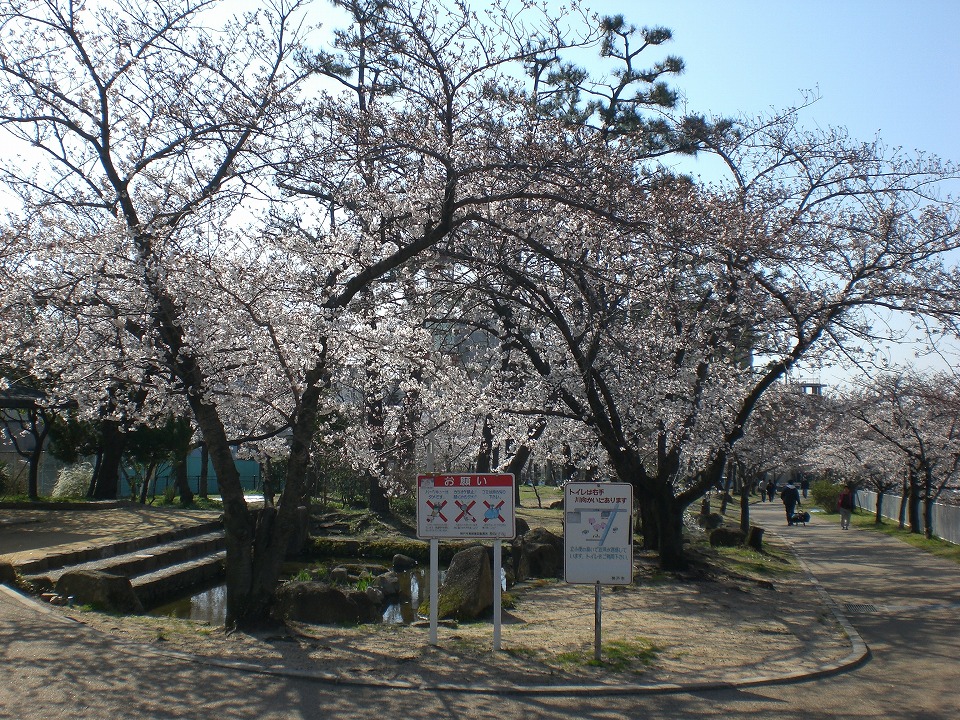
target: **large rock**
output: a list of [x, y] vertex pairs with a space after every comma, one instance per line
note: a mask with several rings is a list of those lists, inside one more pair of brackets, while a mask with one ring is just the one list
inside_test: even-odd
[[[541, 527], [532, 530], [525, 534], [519, 544], [519, 548], [514, 549], [514, 570], [518, 581], [530, 578], [559, 578], [563, 576], [564, 547], [562, 538]], [[519, 558], [515, 553], [519, 549]]]
[[516, 537], [522, 537], [528, 533], [530, 529], [528, 522], [524, 519], [520, 517], [515, 517]]
[[712, 530], [721, 527], [724, 521], [723, 516], [718, 513], [699, 514], [697, 520], [699, 526], [707, 530]]
[[73, 597], [76, 603], [87, 604], [106, 611], [120, 613], [143, 613], [143, 607], [133, 588], [129, 578], [96, 570], [71, 570], [64, 573], [58, 580], [55, 587], [56, 593], [63, 597]]
[[400, 595], [401, 589], [401, 581], [399, 575], [395, 572], [391, 571], [378, 575], [373, 579], [372, 583], [375, 587], [379, 588], [386, 598], [394, 598]]
[[14, 566], [8, 562], [4, 561], [0, 563], [0, 584], [16, 585], [16, 572]]
[[448, 569], [443, 583], [439, 589], [438, 610], [438, 617], [465, 620], [477, 618], [493, 606], [493, 582], [491, 562], [486, 548], [478, 546], [463, 550], [455, 554]]
[[730, 528], [720, 527], [712, 531], [709, 536], [710, 545], [714, 547], [736, 547], [744, 544], [746, 538], [746, 534], [738, 528]]
[[311, 624], [354, 624], [372, 622], [379, 622], [382, 618], [379, 607], [365, 593], [357, 591], [345, 591], [326, 583], [311, 581], [295, 581], [282, 584], [276, 592], [276, 600], [273, 610], [274, 617], [279, 620], [300, 622]]
[[417, 567], [419, 561], [409, 556], [399, 553], [394, 555], [393, 560], [393, 569], [396, 571], [402, 572], [411, 570]]

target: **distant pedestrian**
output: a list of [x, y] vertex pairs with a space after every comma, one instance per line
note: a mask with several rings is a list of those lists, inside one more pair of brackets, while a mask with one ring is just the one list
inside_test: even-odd
[[854, 498], [852, 489], [849, 484], [845, 485], [838, 498], [837, 507], [841, 517], [841, 529], [849, 529], [851, 517], [854, 507]]
[[802, 496], [805, 500], [808, 496], [808, 492], [810, 487], [810, 483], [809, 479], [804, 475], [801, 480], [801, 486]]
[[767, 481], [766, 489], [769, 501], [773, 503], [776, 493], [776, 484], [772, 479]]
[[794, 525], [793, 517], [796, 507], [800, 502], [800, 496], [799, 492], [792, 482], [788, 482], [786, 486], [781, 492], [781, 499], [784, 505], [788, 525]]

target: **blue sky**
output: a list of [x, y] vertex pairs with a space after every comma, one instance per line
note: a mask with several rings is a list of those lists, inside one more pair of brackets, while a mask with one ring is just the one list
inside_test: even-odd
[[673, 41], [663, 47], [684, 59], [686, 72], [672, 83], [687, 96], [690, 111], [753, 115], [800, 102], [802, 89], [819, 89], [821, 99], [803, 115], [806, 126], [845, 127], [855, 139], [873, 140], [878, 134], [887, 145], [925, 151], [960, 163], [960, 0], [632, 0], [585, 0], [588, 6], [603, 14], [621, 13], [636, 26], [664, 25], [673, 31]]
[[[592, 9], [603, 14], [621, 13], [636, 26], [662, 25], [673, 30], [673, 41], [651, 53], [651, 60], [669, 52], [684, 58], [685, 72], [671, 83], [686, 96], [689, 111], [737, 116], [741, 113], [753, 116], [800, 103], [803, 90], [817, 90], [821, 98], [800, 116], [805, 127], [845, 127], [853, 139], [868, 141], [879, 137], [887, 146], [927, 152], [960, 164], [960, 0], [632, 0], [585, 0]], [[941, 344], [942, 356], [914, 357], [915, 346], [888, 346], [885, 353], [891, 362], [932, 369], [960, 368], [960, 348], [953, 342]], [[710, 168], [703, 159], [683, 168], [710, 179]], [[847, 373], [837, 370], [819, 373], [827, 383], [843, 382]]]

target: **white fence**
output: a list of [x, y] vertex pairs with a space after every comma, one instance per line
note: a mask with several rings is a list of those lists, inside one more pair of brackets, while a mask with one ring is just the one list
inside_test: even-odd
[[[935, 503], [932, 514], [933, 535], [946, 541], [956, 544], [960, 544], [960, 507]], [[882, 510], [882, 515], [888, 519], [898, 520], [901, 500], [901, 496], [885, 493], [883, 497]], [[858, 506], [869, 513], [875, 513], [877, 494], [871, 491], [858, 489], [856, 494]], [[921, 531], [924, 527], [923, 509], [921, 504]]]

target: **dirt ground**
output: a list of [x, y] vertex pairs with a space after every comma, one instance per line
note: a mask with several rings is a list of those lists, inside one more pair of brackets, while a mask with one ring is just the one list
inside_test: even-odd
[[411, 686], [474, 685], [507, 688], [511, 686], [585, 684], [646, 684], [727, 681], [740, 678], [811, 671], [847, 656], [852, 644], [803, 572], [793, 572], [768, 582], [737, 573], [718, 576], [700, 572], [664, 577], [641, 562], [638, 583], [622, 588], [602, 589], [602, 662], [594, 663], [594, 588], [555, 581], [531, 581], [510, 589], [516, 605], [503, 613], [501, 652], [493, 652], [493, 627], [490, 621], [440, 626], [438, 646], [429, 645], [427, 626], [367, 625], [354, 628], [297, 625], [256, 632], [225, 633], [222, 629], [193, 621], [144, 616], [120, 617], [68, 608], [56, 608], [60, 613], [117, 638], [160, 651], [175, 651], [213, 660], [248, 663], [272, 671], [305, 672], [342, 682], [369, 682]]

